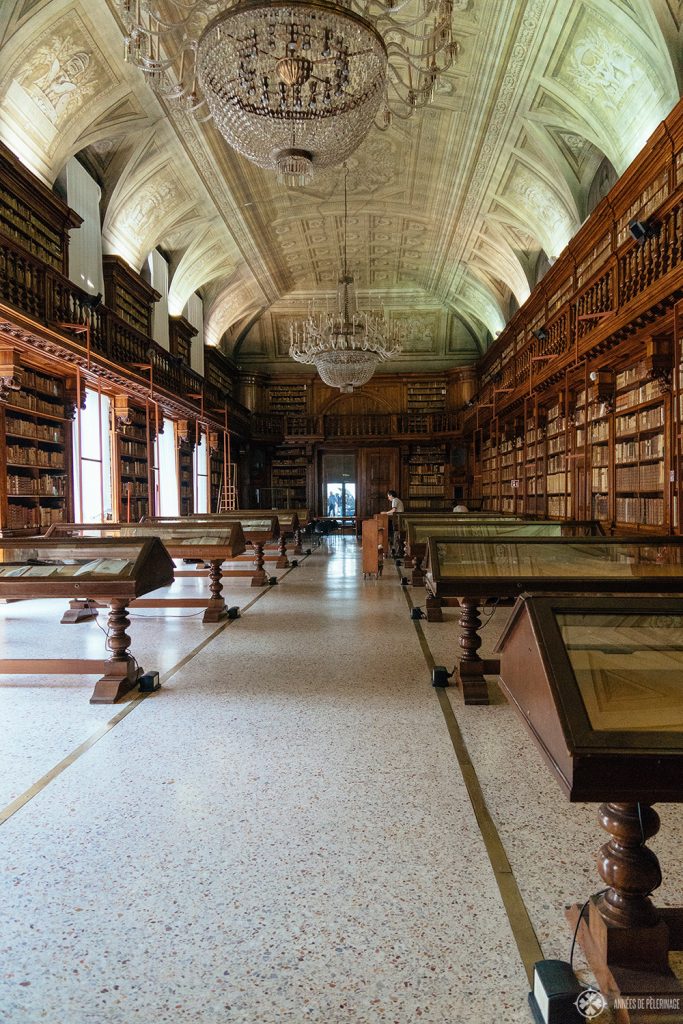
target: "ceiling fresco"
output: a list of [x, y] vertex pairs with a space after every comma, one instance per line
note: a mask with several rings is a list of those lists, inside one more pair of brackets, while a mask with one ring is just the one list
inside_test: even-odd
[[[435, 369], [473, 361], [499, 332], [618, 175], [622, 173], [680, 96], [680, 28], [683, 4], [666, 0], [463, 0], [454, 5], [454, 34], [460, 47], [456, 62], [438, 85], [431, 106], [384, 132], [373, 129], [348, 161], [348, 253], [362, 308], [384, 308], [388, 319], [409, 319], [409, 339], [392, 367]], [[167, 112], [136, 69], [123, 61], [122, 29], [115, 0], [5, 0], [0, 6], [0, 137], [43, 181], [52, 184], [68, 160], [77, 154], [102, 185], [103, 246], [139, 271], [151, 250], [158, 246], [170, 261], [170, 312], [179, 315], [193, 291], [204, 299], [207, 339], [249, 368], [297, 370], [287, 354], [290, 323], [313, 306], [333, 305], [341, 263], [343, 231], [343, 169], [329, 169], [303, 189], [289, 189], [233, 152], [210, 124]]]

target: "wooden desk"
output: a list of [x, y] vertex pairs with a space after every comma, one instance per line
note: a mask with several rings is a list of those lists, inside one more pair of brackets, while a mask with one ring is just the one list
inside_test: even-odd
[[661, 537], [615, 538], [596, 537], [574, 538], [514, 537], [466, 539], [429, 537], [425, 585], [434, 598], [457, 601], [461, 607], [459, 644], [463, 652], [456, 666], [456, 676], [462, 684], [465, 702], [469, 704], [487, 704], [488, 696], [484, 674], [498, 674], [500, 666], [499, 660], [480, 660], [478, 653], [481, 644], [478, 606], [488, 601], [518, 596], [522, 593], [627, 594], [683, 593], [683, 538]]
[[[266, 560], [275, 560], [277, 568], [289, 566], [283, 537], [278, 556], [270, 558], [264, 555], [264, 545], [280, 539], [280, 529], [278, 517], [265, 513], [257, 517], [248, 518], [238, 513], [221, 516], [221, 524], [237, 523], [241, 525], [246, 542], [254, 548], [256, 569], [252, 576], [252, 586], [267, 586], [270, 581], [263, 568]], [[140, 525], [150, 524], [177, 528], [200, 529], [204, 526], [209, 527], [217, 522], [216, 515], [208, 514], [206, 516], [186, 517], [144, 517]], [[240, 575], [237, 571], [224, 575]]]
[[0, 659], [0, 672], [14, 674], [102, 674], [96, 683], [90, 703], [113, 703], [134, 687], [143, 672], [129, 651], [131, 641], [125, 630], [131, 624], [126, 611], [136, 598], [173, 582], [173, 562], [157, 537], [117, 539], [109, 538], [83, 539], [79, 538], [59, 539], [33, 538], [23, 541], [0, 540], [0, 597], [4, 599], [59, 598], [79, 597], [106, 602], [109, 606], [107, 647], [112, 653], [108, 659]]
[[[205, 609], [202, 621], [206, 623], [218, 622], [227, 616], [228, 610], [222, 595], [222, 563], [247, 550], [240, 523], [227, 523], [218, 527], [211, 528], [202, 523], [198, 529], [193, 527], [168, 527], [157, 524], [113, 524], [53, 524], [51, 536], [62, 537], [139, 539], [158, 536], [173, 559], [200, 559], [210, 567], [208, 575], [210, 596], [206, 598], [172, 597], [138, 598], [131, 603], [131, 607], [193, 607]], [[96, 610], [78, 601], [72, 601], [71, 606], [62, 619], [63, 624], [83, 621], [96, 615]], [[182, 575], [182, 570], [175, 570], [174, 577]], [[204, 576], [194, 569], [193, 574]]]
[[378, 579], [383, 573], [384, 553], [388, 545], [388, 515], [384, 513], [379, 513], [372, 517], [362, 522], [362, 570], [364, 579], [373, 575]]

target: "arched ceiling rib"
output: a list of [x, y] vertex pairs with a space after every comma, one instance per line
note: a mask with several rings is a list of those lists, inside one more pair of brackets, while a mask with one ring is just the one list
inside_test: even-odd
[[[556, 257], [587, 214], [591, 188], [605, 156], [620, 174], [679, 97], [681, 21], [677, 6], [658, 0], [465, 0], [455, 5], [455, 35], [461, 47], [457, 63], [438, 85], [432, 107], [383, 133], [373, 131], [348, 161], [350, 261], [363, 305], [384, 305], [390, 317], [413, 316], [416, 324], [403, 365], [433, 367], [471, 360], [533, 286], [540, 256]], [[137, 71], [122, 61], [121, 29], [114, 0], [10, 0], [0, 6], [0, 138], [49, 184], [76, 152], [97, 175], [102, 187], [104, 246], [139, 269], [155, 245], [171, 253], [171, 307], [178, 313], [194, 290], [203, 290], [208, 341], [229, 346], [240, 337], [240, 359], [246, 364], [294, 368], [287, 358], [288, 321], [303, 314], [311, 301], [333, 302], [342, 242], [342, 171], [338, 168], [319, 176], [305, 191], [288, 190], [229, 150], [212, 126], [168, 117]], [[231, 327], [257, 317], [246, 334]]]

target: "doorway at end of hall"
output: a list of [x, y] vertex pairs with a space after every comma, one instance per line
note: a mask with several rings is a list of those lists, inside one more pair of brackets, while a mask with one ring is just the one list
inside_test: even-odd
[[357, 500], [356, 459], [355, 453], [324, 453], [322, 457], [322, 515], [337, 518], [356, 516]]

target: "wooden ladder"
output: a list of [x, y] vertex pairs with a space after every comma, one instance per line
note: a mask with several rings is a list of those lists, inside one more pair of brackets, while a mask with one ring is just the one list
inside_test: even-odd
[[233, 464], [227, 467], [229, 476], [227, 485], [222, 481], [219, 489], [217, 505], [217, 514], [235, 511], [238, 507], [236, 472], [237, 465]]

